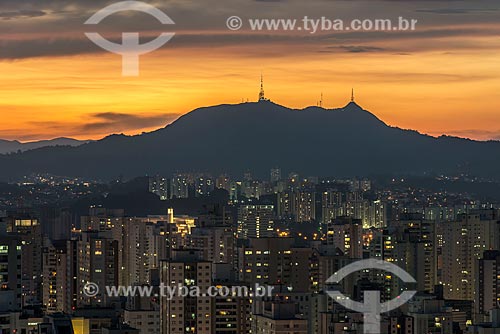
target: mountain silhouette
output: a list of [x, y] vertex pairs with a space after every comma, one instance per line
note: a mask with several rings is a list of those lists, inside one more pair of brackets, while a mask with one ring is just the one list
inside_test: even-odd
[[56, 175], [92, 177], [104, 179], [159, 174], [167, 176], [175, 172], [209, 172], [213, 174], [226, 173], [237, 176], [248, 170], [261, 177], [268, 175], [270, 167], [280, 166], [286, 171], [294, 171], [306, 176], [366, 176], [376, 174], [468, 173], [474, 175], [500, 179], [500, 142], [482, 142], [446, 136], [436, 138], [413, 131], [391, 127], [353, 102], [340, 109], [325, 109], [318, 107], [309, 107], [301, 110], [287, 108], [268, 101], [199, 108], [181, 117], [170, 125], [155, 131], [134, 136], [112, 135], [101, 140], [84, 144], [77, 147], [46, 147], [25, 152], [0, 156], [0, 178], [5, 181], [32, 173], [48, 173]]
[[16, 140], [11, 141], [7, 140], [0, 139], [0, 154], [11, 153], [19, 151], [25, 151], [43, 147], [54, 146], [77, 146], [90, 141], [80, 141], [75, 139], [62, 137], [49, 140], [44, 140], [22, 143]]

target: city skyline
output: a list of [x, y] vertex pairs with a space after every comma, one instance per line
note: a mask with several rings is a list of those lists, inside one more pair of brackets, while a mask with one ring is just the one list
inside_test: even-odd
[[[484, 200], [482, 195], [468, 192], [478, 179], [460, 177], [469, 186], [458, 192], [411, 184], [407, 180], [335, 179], [304, 178], [296, 173], [284, 174], [280, 168], [273, 168], [265, 179], [255, 178], [249, 173], [237, 178], [190, 173], [139, 178], [128, 182], [102, 183], [77, 179], [43, 177], [10, 185], [18, 190], [0, 188], [0, 294], [0, 330], [16, 333], [127, 334], [223, 333], [320, 334], [372, 333], [383, 334], [496, 334], [500, 328], [498, 307], [500, 270], [500, 212], [498, 200]], [[380, 302], [413, 296], [403, 307], [381, 314], [376, 328], [367, 325], [360, 310], [329, 298], [334, 291], [355, 300], [368, 300], [367, 293], [380, 295]], [[353, 275], [351, 279], [340, 279], [348, 268]], [[432, 178], [443, 184], [454, 176]], [[140, 201], [135, 208], [127, 203], [134, 198]], [[26, 201], [21, 208], [15, 203], [23, 197]], [[143, 185], [141, 193], [137, 193], [138, 182]], [[68, 200], [62, 208], [61, 195]]]
[[500, 1], [494, 0], [66, 0], [0, 0], [0, 330], [0, 334], [500, 334], [500, 66]]

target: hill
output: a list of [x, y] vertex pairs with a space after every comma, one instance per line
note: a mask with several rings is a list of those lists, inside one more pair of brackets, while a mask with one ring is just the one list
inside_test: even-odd
[[168, 175], [177, 171], [201, 171], [216, 174], [224, 172], [234, 175], [240, 175], [249, 169], [256, 175], [267, 176], [271, 167], [280, 166], [286, 171], [295, 171], [303, 175], [334, 176], [366, 176], [374, 174], [410, 174], [467, 172], [476, 175], [500, 179], [500, 142], [482, 142], [446, 136], [437, 138], [389, 126], [372, 114], [353, 102], [340, 109], [325, 109], [317, 107], [310, 107], [303, 109], [291, 109], [266, 101], [199, 108], [183, 116], [171, 124], [156, 131], [135, 136], [114, 135], [75, 147], [46, 147], [21, 153], [0, 156], [0, 177], [5, 180], [32, 173], [48, 173], [67, 176], [82, 176], [109, 179], [121, 175], [125, 177], [158, 174]]
[[56, 138], [49, 140], [45, 140], [22, 143], [16, 140], [11, 141], [5, 140], [0, 139], [0, 154], [11, 153], [21, 151], [25, 151], [39, 148], [43, 147], [56, 146], [78, 146], [89, 141], [80, 141], [75, 139], [69, 138]]

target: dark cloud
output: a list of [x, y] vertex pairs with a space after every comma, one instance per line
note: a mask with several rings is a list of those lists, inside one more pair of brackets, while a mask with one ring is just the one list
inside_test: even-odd
[[374, 52], [378, 52], [387, 51], [387, 49], [378, 47], [371, 46], [355, 45], [341, 45], [343, 46], [334, 47], [348, 52], [355, 53]]
[[444, 15], [453, 14], [474, 14], [472, 13], [478, 14], [492, 12], [496, 12], [500, 11], [498, 9], [478, 8], [436, 8], [434, 9], [417, 9], [416, 12], [423, 13], [427, 13]]
[[[383, 48], [369, 46], [375, 44], [390, 48], [383, 43], [392, 43], [390, 52], [402, 54], [433, 50], [476, 50], [497, 47], [473, 42], [474, 37], [497, 36], [500, 32], [498, 22], [500, 10], [494, 9], [495, 1], [478, 0], [468, 6], [460, 1], [427, 1], [408, 0], [386, 1], [382, 0], [364, 1], [349, 1], [313, 0], [309, 1], [289, 0], [207, 0], [203, 1], [187, 0], [145, 1], [159, 7], [177, 23], [166, 29], [154, 19], [149, 19], [147, 15], [138, 17], [120, 16], [109, 18], [91, 29], [114, 41], [108, 36], [118, 36], [125, 31], [137, 31], [154, 39], [162, 30], [175, 32], [176, 36], [165, 48], [245, 46], [254, 47], [255, 52], [278, 52], [287, 48], [286, 52], [306, 53], [327, 52], [340, 52], [361, 53], [390, 51]], [[84, 32], [90, 28], [82, 23], [100, 8], [117, 1], [113, 0], [1, 0], [3, 15], [0, 11], [0, 29], [4, 38], [0, 39], [0, 59], [20, 59], [34, 57], [59, 56], [104, 52], [84, 37]], [[355, 18], [396, 18], [400, 16], [419, 19], [416, 31], [408, 32], [339, 32], [310, 34], [306, 32], [251, 32], [246, 21], [250, 18], [301, 18], [305, 15], [311, 18], [329, 17], [343, 19], [347, 22]], [[246, 24], [241, 31], [231, 32], [225, 27], [226, 18], [232, 15], [240, 15]], [[432, 15], [437, 14], [462, 14], [487, 12], [494, 15], [469, 15], [466, 21], [457, 15]], [[44, 14], [51, 20], [22, 20], [21, 13], [26, 17]], [[443, 41], [446, 37], [463, 37], [463, 44], [450, 39]], [[261, 4], [270, 3], [263, 12]], [[337, 49], [323, 50], [331, 45]]]
[[[4, 10], [11, 12], [37, 12], [41, 11], [55, 13], [87, 13], [91, 11], [94, 12], [106, 6], [116, 3], [116, 0], [93, 0], [91, 1], [85, 0], [10, 0], [1, 0], [1, 5]], [[142, 0], [155, 6], [160, 6], [164, 5], [164, 2], [157, 0]]]
[[385, 52], [390, 51], [389, 49], [380, 47], [361, 45], [341, 45], [337, 46], [327, 46], [324, 50], [320, 50], [317, 52], [322, 53], [342, 53], [346, 52], [351, 53], [364, 53], [381, 52]]
[[19, 10], [15, 11], [8, 11], [0, 12], [0, 19], [6, 20], [17, 19], [28, 18], [41, 17], [47, 15], [47, 13], [43, 11], [39, 10]]
[[[34, 40], [0, 40], [0, 59], [10, 60], [40, 57], [63, 56], [67, 56], [83, 54], [102, 53], [106, 51], [96, 45], [84, 36], [82, 35], [80, 39], [57, 38], [42, 38]], [[141, 43], [145, 43], [147, 40], [151, 40], [159, 35], [159, 33], [154, 36], [141, 36]], [[121, 40], [118, 38], [106, 38], [113, 43], [121, 44]]]
[[26, 40], [6, 40], [0, 41], [0, 59], [20, 59], [38, 57], [57, 56], [74, 55], [99, 52], [103, 51], [90, 41], [86, 39], [48, 39]]
[[[56, 131], [67, 136], [92, 135], [97, 134], [120, 133], [134, 133], [143, 129], [160, 128], [169, 124], [182, 115], [178, 114], [136, 114], [109, 112], [91, 114], [88, 120], [82, 123], [68, 122], [31, 122], [32, 125], [38, 128], [44, 128], [45, 130]], [[44, 138], [43, 134], [31, 134], [24, 137], [18, 137], [22, 140]], [[0, 130], [0, 136], [11, 137], [9, 130]]]
[[93, 120], [85, 124], [80, 126], [80, 130], [84, 132], [96, 132], [117, 131], [119, 132], [129, 130], [134, 130], [158, 126], [159, 127], [164, 126], [176, 119], [179, 115], [168, 114], [158, 115], [140, 115], [120, 113], [107, 112], [105, 113], [99, 113], [92, 115]]
[[[439, 28], [400, 33], [377, 31], [348, 32], [327, 34], [313, 34], [305, 33], [299, 34], [267, 33], [246, 31], [218, 33], [206, 32], [176, 32], [176, 36], [162, 48], [220, 47], [232, 46], [249, 47], [256, 46], [255, 53], [261, 55], [265, 52], [281, 52], [287, 48], [287, 52], [307, 52], [334, 53], [340, 52], [359, 53], [390, 52], [396, 54], [409, 54], [417, 51], [440, 50], [495, 49], [496, 45], [474, 44], [473, 37], [496, 36], [500, 33], [500, 29], [482, 29], [472, 26], [452, 28]], [[9, 60], [39, 57], [61, 56], [107, 52], [94, 44], [81, 33], [79, 38], [70, 39], [64, 37], [43, 38], [20, 40], [5, 39], [0, 41], [0, 59]], [[161, 32], [146, 31], [141, 33], [141, 43], [156, 38]], [[432, 43], [432, 39], [442, 39], [448, 37], [463, 37], [460, 41], [452, 39], [448, 42], [442, 40], [438, 43]], [[359, 44], [366, 43], [381, 45], [391, 42], [392, 48]], [[428, 40], [428, 43], [419, 43], [418, 49], [412, 45], [412, 41]], [[120, 38], [112, 38], [107, 35], [103, 34], [110, 41], [120, 44]], [[267, 45], [275, 46], [280, 44], [280, 48], [263, 48]]]

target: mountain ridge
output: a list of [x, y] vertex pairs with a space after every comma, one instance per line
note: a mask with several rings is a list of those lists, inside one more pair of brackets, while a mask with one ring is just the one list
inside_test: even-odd
[[464, 172], [500, 179], [500, 173], [492, 167], [500, 162], [500, 142], [482, 142], [447, 136], [435, 137], [390, 126], [352, 101], [342, 108], [328, 109], [313, 106], [302, 109], [292, 109], [267, 101], [260, 101], [198, 108], [182, 116], [169, 125], [151, 132], [131, 136], [113, 135], [75, 147], [48, 147], [0, 157], [1, 179], [10, 179], [32, 173], [46, 173], [69, 176], [82, 176], [109, 179], [122, 175], [128, 177], [157, 174], [168, 175], [175, 172], [198, 171], [239, 175], [248, 169], [264, 177], [273, 165], [308, 175], [329, 176], [365, 176], [371, 174], [411, 173], [415, 174]]
[[77, 146], [89, 142], [89, 140], [84, 140], [82, 141], [71, 138], [63, 137], [59, 137], [51, 139], [25, 142], [21, 142], [17, 140], [10, 140], [0, 139], [0, 154], [12, 153], [19, 151], [24, 151], [50, 146]]

